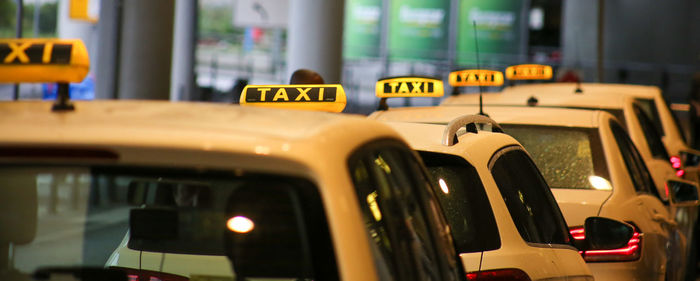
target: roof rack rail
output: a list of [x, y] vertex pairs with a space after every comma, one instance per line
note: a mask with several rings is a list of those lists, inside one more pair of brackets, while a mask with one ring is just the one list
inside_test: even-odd
[[452, 120], [447, 125], [443, 134], [442, 144], [447, 146], [451, 146], [458, 143], [457, 132], [461, 127], [466, 126], [467, 132], [478, 133], [478, 130], [476, 124], [489, 124], [492, 128], [492, 132], [504, 133], [504, 132], [501, 126], [497, 122], [490, 118], [482, 115], [465, 115]]

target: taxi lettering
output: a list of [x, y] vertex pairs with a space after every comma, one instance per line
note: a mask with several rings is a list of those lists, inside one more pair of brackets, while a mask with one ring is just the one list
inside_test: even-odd
[[411, 94], [432, 93], [434, 90], [434, 82], [418, 82], [404, 81], [406, 82], [395, 81], [395, 82], [384, 83], [384, 93], [389, 94]]
[[506, 77], [511, 80], [544, 80], [551, 79], [553, 72], [551, 66], [546, 65], [530, 64], [520, 65], [511, 66], [506, 69]]
[[376, 82], [375, 89], [375, 95], [381, 98], [404, 97], [441, 97], [444, 93], [444, 89], [442, 80], [430, 77], [412, 76], [398, 76], [400, 77], [383, 78]]
[[247, 89], [245, 99], [245, 101], [249, 103], [262, 102], [332, 102], [336, 100], [336, 87], [252, 87]]
[[456, 81], [459, 82], [475, 83], [480, 82], [492, 82], [496, 81], [495, 76], [493, 73], [464, 73], [466, 74], [457, 75]]
[[484, 70], [475, 69], [473, 70], [465, 70], [457, 71], [450, 73], [449, 79], [450, 85], [458, 87], [461, 86], [498, 86], [502, 85], [503, 81], [503, 75], [500, 71]]
[[23, 42], [10, 42], [6, 43], [0, 43], [0, 61], [4, 64], [69, 64], [70, 62], [72, 49], [72, 44], [61, 44], [49, 42], [45, 43]]
[[538, 76], [543, 75], [545, 74], [545, 70], [546, 69], [542, 68], [528, 67], [530, 68], [518, 68], [514, 70], [514, 74], [520, 76]]

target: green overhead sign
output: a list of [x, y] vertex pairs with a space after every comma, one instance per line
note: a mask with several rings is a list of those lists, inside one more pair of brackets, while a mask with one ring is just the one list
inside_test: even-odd
[[381, 29], [380, 21], [382, 12], [381, 11], [382, 0], [348, 0], [346, 3], [346, 9], [344, 29], [344, 57], [353, 59], [379, 56], [379, 49]]
[[457, 63], [464, 65], [476, 65], [476, 60], [473, 22], [476, 22], [476, 31], [479, 46], [480, 60], [487, 63], [506, 63], [510, 56], [519, 55], [525, 39], [522, 33], [522, 12], [526, 1], [516, 0], [491, 0], [487, 1], [471, 0], [461, 0], [457, 45]]
[[390, 58], [395, 59], [432, 59], [436, 60], [445, 59], [447, 54], [448, 24], [450, 0], [391, 0], [389, 35], [389, 48]]

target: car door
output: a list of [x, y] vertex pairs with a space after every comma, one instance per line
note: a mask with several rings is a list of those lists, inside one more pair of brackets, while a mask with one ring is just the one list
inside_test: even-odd
[[[649, 172], [640, 154], [622, 127], [615, 122], [611, 122], [610, 127], [626, 166], [628, 174], [634, 185], [637, 196], [633, 199], [642, 216], [647, 219], [644, 226], [637, 225], [645, 235], [644, 239], [649, 241], [644, 246], [656, 248], [655, 253], [646, 249], [645, 254], [658, 255], [652, 258], [665, 258], [667, 266], [666, 272], [669, 280], [677, 280], [676, 274], [680, 275], [685, 257], [685, 239], [678, 229], [676, 223], [662, 202]], [[665, 246], [670, 242], [670, 247]]]
[[380, 142], [360, 148], [349, 160], [350, 173], [355, 186], [365, 222], [368, 227], [380, 280], [459, 280], [462, 273], [446, 222], [433, 193], [426, 172], [414, 154], [402, 145], [392, 142]]
[[[490, 162], [489, 167], [515, 225], [522, 238], [527, 244], [532, 253], [529, 262], [540, 265], [539, 276], [529, 276], [533, 279], [547, 278], [549, 280], [588, 280], [592, 279], [579, 253], [571, 244], [567, 226], [555, 200], [548, 186], [527, 153], [518, 146], [509, 146], [496, 153]], [[485, 260], [484, 265], [489, 261]]]

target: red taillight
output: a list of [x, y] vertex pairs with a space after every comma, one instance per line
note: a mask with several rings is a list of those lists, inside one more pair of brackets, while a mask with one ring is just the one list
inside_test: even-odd
[[166, 273], [154, 271], [133, 269], [129, 268], [117, 267], [112, 267], [110, 268], [122, 270], [126, 272], [128, 281], [189, 281], [189, 278], [187, 277]]
[[519, 281], [529, 281], [531, 280], [527, 274], [523, 271], [519, 269], [500, 269], [496, 270], [488, 270], [484, 271], [474, 272], [467, 273], [467, 280], [492, 281], [510, 280]]
[[677, 169], [681, 168], [682, 164], [681, 158], [678, 156], [672, 156], [670, 159], [670, 161], [672, 165], [673, 168]]
[[[631, 261], [639, 259], [641, 252], [641, 234], [635, 226], [635, 228], [633, 235], [628, 242], [627, 245], [621, 248], [608, 250], [591, 250], [583, 252], [580, 252], [584, 258], [584, 260], [588, 262], [611, 261]], [[575, 227], [570, 229], [570, 233], [575, 240], [585, 240], [585, 233], [583, 227]]]
[[677, 156], [673, 156], [669, 158], [673, 168], [676, 169], [676, 175], [679, 177], [683, 177], [685, 173], [685, 172], [682, 168], [682, 161], [681, 157]]
[[686, 172], [682, 169], [680, 169], [676, 171], [676, 175], [679, 177], [683, 177], [685, 173]]

